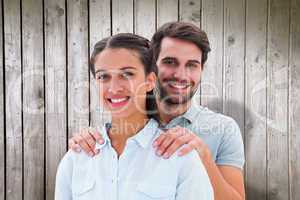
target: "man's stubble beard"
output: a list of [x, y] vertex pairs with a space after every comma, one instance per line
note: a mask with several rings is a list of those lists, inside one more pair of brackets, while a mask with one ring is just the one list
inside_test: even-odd
[[163, 103], [167, 106], [173, 107], [174, 106], [178, 106], [187, 104], [192, 99], [196, 92], [198, 87], [199, 87], [200, 83], [200, 81], [196, 87], [197, 88], [191, 91], [186, 95], [182, 97], [183, 98], [178, 101], [171, 98], [173, 97], [169, 95], [166, 89], [164, 89], [163, 84], [162, 84], [160, 79], [158, 78], [156, 83], [156, 87], [154, 88], [154, 92], [157, 97], [158, 97], [159, 101]]

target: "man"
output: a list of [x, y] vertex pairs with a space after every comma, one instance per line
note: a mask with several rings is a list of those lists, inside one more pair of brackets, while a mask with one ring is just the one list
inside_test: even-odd
[[[219, 114], [213, 112], [208, 109], [192, 103], [192, 98], [196, 92], [200, 82], [200, 77], [210, 49], [208, 40], [206, 34], [194, 25], [182, 22], [173, 22], [165, 24], [157, 30], [152, 39], [151, 46], [154, 61], [158, 68], [158, 80], [157, 87], [155, 91], [158, 113], [158, 118], [162, 127], [167, 131], [154, 141], [153, 145], [157, 150], [157, 155], [168, 159], [176, 150], [180, 148], [179, 155], [184, 155], [190, 152], [191, 150], [196, 149], [204, 164], [214, 189], [214, 195], [216, 200], [238, 200], [245, 199], [244, 183], [243, 176], [244, 154], [243, 143], [239, 128], [235, 121], [229, 117]], [[100, 134], [94, 131], [86, 130], [72, 138], [69, 142], [70, 147], [75, 150], [81, 147], [92, 155], [99, 153], [94, 151], [95, 140], [102, 141]]]

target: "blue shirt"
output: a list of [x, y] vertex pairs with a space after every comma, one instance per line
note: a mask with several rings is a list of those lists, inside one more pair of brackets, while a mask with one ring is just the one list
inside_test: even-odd
[[180, 126], [188, 129], [199, 136], [208, 146], [217, 165], [224, 165], [236, 167], [242, 170], [245, 162], [243, 139], [238, 125], [232, 118], [212, 111], [207, 108], [200, 106], [201, 105], [192, 104], [188, 110], [184, 114], [177, 117], [171, 120], [168, 124], [163, 127], [167, 128], [171, 128], [176, 126]]
[[105, 141], [103, 145], [96, 144], [96, 149], [101, 149], [100, 154], [93, 157], [88, 156], [85, 152], [77, 153], [69, 151], [61, 161], [57, 173], [55, 195], [55, 200], [97, 200], [150, 200], [154, 199], [169, 200], [213, 200], [213, 190], [206, 171], [196, 151], [193, 151], [187, 155], [180, 157], [175, 154], [169, 159], [164, 159], [155, 155], [155, 150], [152, 145], [154, 140], [159, 134], [158, 123], [152, 118], [144, 128], [135, 135], [127, 140], [123, 153], [118, 158], [116, 152], [112, 146], [105, 127], [101, 130]]

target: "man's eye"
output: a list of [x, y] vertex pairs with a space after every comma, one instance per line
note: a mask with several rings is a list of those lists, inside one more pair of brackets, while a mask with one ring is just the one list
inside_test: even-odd
[[190, 63], [186, 65], [188, 66], [186, 67], [191, 68], [197, 68], [197, 65], [193, 63]]
[[175, 61], [173, 60], [164, 60], [163, 63], [169, 65], [175, 65]]

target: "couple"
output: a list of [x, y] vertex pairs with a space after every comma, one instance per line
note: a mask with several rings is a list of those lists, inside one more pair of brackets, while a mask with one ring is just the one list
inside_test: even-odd
[[[234, 120], [223, 115], [214, 113], [197, 105], [192, 104], [191, 99], [200, 83], [200, 76], [210, 48], [206, 34], [194, 25], [181, 22], [164, 24], [154, 35], [150, 44], [144, 38], [131, 34], [119, 34], [100, 41], [96, 44], [91, 60], [91, 69], [99, 86], [99, 93], [103, 106], [112, 113], [112, 121], [101, 130], [102, 138], [96, 133], [90, 132], [75, 136], [70, 142], [70, 146], [75, 150], [79, 145], [84, 149], [93, 153], [102, 152], [91, 158], [84, 153], [68, 152], [61, 162], [58, 170], [56, 184], [56, 199], [190, 199], [213, 199], [213, 194], [216, 199], [245, 199], [242, 170], [244, 162], [243, 145], [239, 129]], [[155, 98], [151, 98], [153, 89]], [[95, 139], [99, 140], [95, 147]]]

